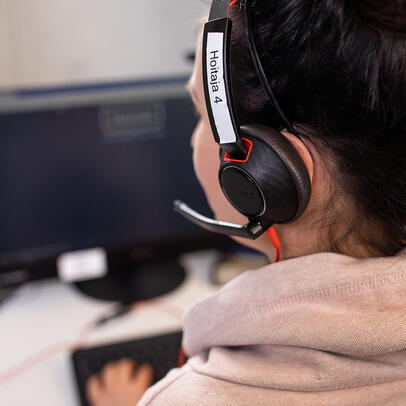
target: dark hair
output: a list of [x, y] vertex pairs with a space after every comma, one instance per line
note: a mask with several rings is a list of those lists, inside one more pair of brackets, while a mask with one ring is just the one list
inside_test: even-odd
[[[350, 197], [355, 207], [354, 218], [338, 219], [349, 227], [345, 234], [355, 236], [369, 247], [371, 254], [392, 255], [406, 245], [406, 0], [263, 0], [256, 2], [252, 12], [255, 25], [255, 40], [269, 81], [284, 112], [301, 134], [318, 148], [322, 147], [327, 167], [336, 187]], [[236, 5], [232, 14], [234, 22], [231, 50], [232, 79], [238, 117], [241, 123], [265, 123], [281, 129], [283, 125], [264, 93], [250, 59], [244, 32], [243, 12]], [[336, 240], [331, 242], [333, 250], [341, 252], [336, 235]], [[333, 164], [328, 161], [333, 156]]]

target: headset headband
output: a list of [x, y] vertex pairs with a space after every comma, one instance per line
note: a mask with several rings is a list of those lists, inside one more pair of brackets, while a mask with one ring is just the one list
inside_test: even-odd
[[211, 127], [215, 141], [220, 144], [222, 150], [230, 154], [245, 155], [246, 151], [239, 137], [239, 127], [236, 116], [233, 101], [230, 74], [229, 51], [230, 38], [232, 22], [228, 17], [231, 0], [213, 0], [209, 16], [209, 20], [205, 25], [204, 29], [202, 58], [203, 64], [203, 79], [206, 104]]
[[[203, 79], [206, 104], [211, 127], [214, 138], [224, 152], [237, 156], [245, 156], [247, 152], [239, 137], [239, 126], [235, 111], [232, 93], [229, 50], [231, 37], [232, 20], [228, 17], [230, 8], [237, 2], [234, 0], [213, 0], [210, 11], [209, 19], [204, 28], [202, 55], [203, 67]], [[299, 136], [283, 112], [268, 82], [256, 49], [249, 7], [255, 7], [255, 1], [245, 0], [244, 10], [246, 31], [251, 57], [257, 73], [264, 89], [287, 129], [293, 134]]]
[[[295, 150], [282, 134], [272, 127], [255, 125], [240, 127], [235, 113], [231, 82], [229, 50], [230, 46], [232, 21], [228, 17], [230, 9], [236, 4], [238, 0], [213, 0], [208, 21], [204, 28], [202, 56], [203, 81], [206, 106], [214, 139], [221, 147], [221, 162], [219, 172], [219, 181], [224, 194], [229, 201], [239, 212], [247, 217], [249, 221], [246, 225], [231, 224], [205, 217], [189, 208], [185, 203], [178, 201], [174, 202], [175, 210], [196, 224], [212, 232], [252, 239], [256, 239], [272, 226], [274, 222], [283, 223], [294, 221], [306, 208], [310, 195], [310, 181], [305, 165]], [[284, 115], [268, 82], [255, 46], [253, 22], [249, 13], [255, 8], [256, 0], [244, 0], [244, 8], [246, 32], [251, 58], [263, 87], [287, 129], [294, 134], [291, 125]]]

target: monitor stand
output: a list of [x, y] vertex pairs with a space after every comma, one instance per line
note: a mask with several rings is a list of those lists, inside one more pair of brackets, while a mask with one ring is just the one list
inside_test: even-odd
[[75, 282], [75, 286], [83, 293], [94, 298], [110, 301], [117, 301], [125, 304], [129, 304], [136, 301], [149, 299], [163, 295], [175, 289], [184, 281], [186, 273], [182, 266], [178, 263], [176, 258], [168, 259], [150, 261], [143, 263], [112, 266], [107, 275], [103, 278], [79, 282]]

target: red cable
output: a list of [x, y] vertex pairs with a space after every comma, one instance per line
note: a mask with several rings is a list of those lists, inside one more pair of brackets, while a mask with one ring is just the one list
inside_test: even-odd
[[277, 253], [276, 257], [275, 262], [279, 262], [280, 258], [280, 249], [279, 247], [275, 247], [277, 252]]
[[181, 346], [179, 351], [178, 364], [178, 368], [182, 367], [185, 363], [186, 358], [185, 353], [183, 347], [184, 346]]
[[229, 9], [230, 9], [236, 4], [237, 0], [232, 0], [230, 4]]
[[276, 232], [275, 228], [272, 225], [267, 231], [268, 236], [272, 244], [276, 250], [276, 257], [275, 262], [279, 262], [280, 258], [280, 245], [281, 247], [280, 241]]

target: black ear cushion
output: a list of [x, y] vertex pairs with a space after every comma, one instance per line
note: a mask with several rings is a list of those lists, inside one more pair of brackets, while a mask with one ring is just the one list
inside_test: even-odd
[[256, 125], [242, 126], [241, 129], [241, 136], [256, 137], [260, 139], [276, 152], [287, 168], [296, 186], [298, 197], [298, 210], [295, 216], [289, 221], [291, 222], [297, 219], [303, 213], [307, 206], [310, 199], [311, 191], [311, 183], [308, 171], [303, 161], [297, 151], [287, 139], [278, 131], [270, 127], [264, 125], [254, 124]]

